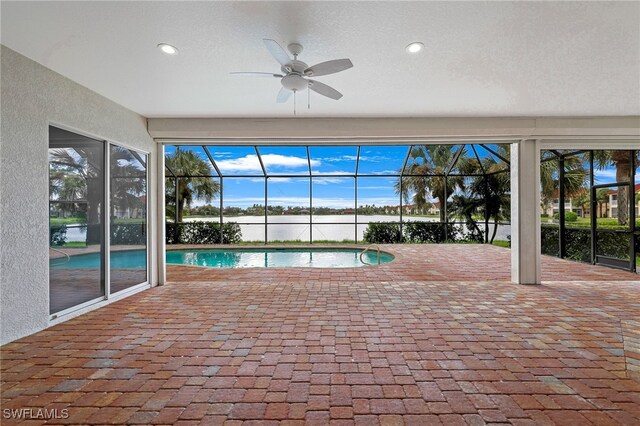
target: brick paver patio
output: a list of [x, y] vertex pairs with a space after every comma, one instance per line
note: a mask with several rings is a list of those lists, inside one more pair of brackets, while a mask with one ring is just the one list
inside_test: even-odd
[[[476, 246], [438, 246], [432, 253], [413, 245], [398, 252], [397, 264], [361, 270], [228, 270], [210, 275], [202, 268], [170, 268], [170, 277], [183, 280], [151, 289], [2, 347], [2, 409], [31, 408], [68, 409], [69, 418], [48, 423], [99, 424], [296, 424], [452, 424], [577, 425], [640, 425], [640, 304], [638, 275], [545, 258], [545, 279], [556, 279], [541, 286], [520, 286], [508, 283], [508, 250]], [[402, 264], [414, 257], [414, 272]], [[581, 272], [589, 281], [577, 282]], [[13, 424], [4, 417], [1, 424]]]

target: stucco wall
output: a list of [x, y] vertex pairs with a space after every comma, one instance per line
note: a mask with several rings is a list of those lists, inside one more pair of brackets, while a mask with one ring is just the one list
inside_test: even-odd
[[[45, 328], [49, 325], [48, 238], [48, 125], [55, 124], [78, 130], [101, 139], [124, 144], [155, 154], [155, 144], [146, 129], [146, 119], [135, 113], [58, 74], [2, 45], [0, 60], [1, 65], [0, 198], [0, 343], [5, 343]], [[149, 161], [151, 181], [148, 189], [151, 205], [155, 204], [155, 158]], [[155, 208], [150, 210], [151, 227], [155, 222]], [[152, 283], [157, 279], [152, 264]]]

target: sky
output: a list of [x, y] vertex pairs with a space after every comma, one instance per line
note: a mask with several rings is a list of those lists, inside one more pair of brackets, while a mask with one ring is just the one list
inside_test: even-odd
[[[309, 167], [314, 176], [310, 187], [309, 178], [291, 177], [269, 177], [267, 188], [269, 205], [309, 207], [309, 192], [313, 193], [313, 207], [353, 208], [355, 204], [355, 181], [353, 177], [344, 177], [355, 173], [358, 150], [356, 146], [323, 147], [317, 146], [309, 147], [309, 158], [305, 146], [265, 146], [258, 148], [266, 172], [270, 175], [309, 175]], [[254, 146], [208, 146], [208, 150], [224, 177], [223, 207], [246, 207], [256, 204], [264, 204], [264, 183], [262, 167]], [[397, 174], [403, 167], [409, 146], [361, 146], [358, 175], [375, 175], [375, 177], [358, 177], [358, 205], [399, 205], [399, 198], [392, 187], [398, 178], [389, 175]], [[596, 184], [615, 182], [615, 169], [611, 167], [596, 171]], [[208, 157], [201, 146], [183, 147], [183, 151], [189, 149], [208, 162]], [[483, 148], [476, 146], [479, 158], [493, 155]], [[166, 154], [170, 155], [175, 152], [175, 146], [166, 146]], [[247, 176], [243, 178], [231, 178], [231, 174]], [[205, 204], [197, 200], [193, 206]], [[640, 172], [636, 177], [636, 182], [640, 182]], [[218, 199], [211, 204], [220, 205]], [[492, 149], [496, 150], [496, 145], [489, 145]], [[217, 174], [212, 167], [212, 175]]]

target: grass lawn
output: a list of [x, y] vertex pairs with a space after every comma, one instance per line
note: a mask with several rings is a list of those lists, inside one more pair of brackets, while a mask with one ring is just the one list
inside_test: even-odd
[[86, 223], [86, 218], [82, 217], [77, 217], [57, 218], [51, 217], [49, 220], [50, 225], [74, 224], [81, 223]]
[[[618, 224], [617, 218], [597, 218], [597, 228], [614, 229], [628, 229], [628, 226], [622, 226]], [[574, 222], [565, 222], [566, 227], [589, 228], [591, 225], [591, 218], [579, 218]], [[545, 217], [541, 217], [542, 224], [557, 224], [557, 222], [553, 223], [548, 221], [552, 218]], [[640, 230], [640, 218], [637, 218], [636, 223], [636, 228]]]
[[[65, 218], [50, 218], [49, 222], [51, 226], [57, 226], [65, 224], [67, 225], [71, 224], [75, 224], [86, 225], [86, 218], [82, 217], [69, 217]], [[140, 224], [144, 223], [144, 218], [120, 218], [112, 221], [112, 223], [119, 224], [140, 223]]]

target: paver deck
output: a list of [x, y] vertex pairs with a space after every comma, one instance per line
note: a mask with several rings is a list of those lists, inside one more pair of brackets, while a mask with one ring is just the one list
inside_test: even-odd
[[[586, 276], [602, 281], [548, 281], [540, 286], [520, 286], [486, 277], [504, 270], [502, 254], [465, 246], [446, 264], [431, 265], [444, 271], [465, 267], [464, 278], [437, 279], [433, 275], [413, 276], [373, 268], [354, 278], [351, 272], [275, 270], [246, 271], [230, 270], [216, 280], [199, 280], [176, 269], [170, 275], [185, 278], [135, 295], [2, 347], [2, 416], [6, 409], [67, 410], [69, 417], [49, 420], [55, 424], [297, 424], [452, 424], [577, 425], [640, 425], [640, 382], [637, 369], [640, 308], [638, 275], [627, 275], [599, 267], [579, 266]], [[554, 267], [578, 273], [569, 262], [559, 261]], [[442, 257], [457, 252], [442, 245]], [[15, 421], [2, 418], [3, 426]]]

